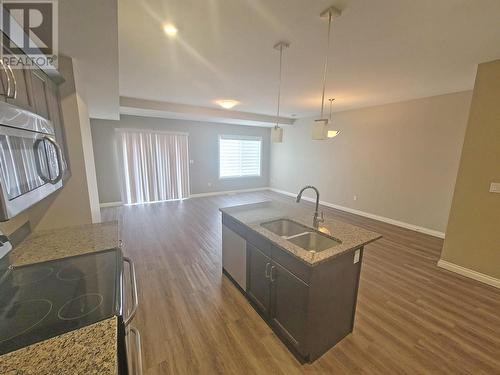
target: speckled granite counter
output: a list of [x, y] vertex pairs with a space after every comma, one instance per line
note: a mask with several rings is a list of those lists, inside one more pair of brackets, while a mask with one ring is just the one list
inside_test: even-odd
[[118, 222], [113, 221], [109, 222], [69, 227], [51, 230], [44, 230], [33, 233], [29, 236], [18, 246], [10, 253], [10, 263], [16, 266], [72, 256], [82, 254], [118, 247], [119, 243]]
[[117, 375], [117, 318], [113, 317], [86, 327], [37, 343], [7, 354], [0, 356], [0, 374], [7, 375], [54, 375], [58, 374], [85, 375], [93, 374], [106, 375]]
[[286, 250], [299, 259], [310, 265], [316, 265], [344, 253], [365, 245], [382, 237], [381, 235], [346, 223], [341, 221], [329, 218], [325, 214], [325, 220], [321, 225], [320, 231], [325, 233], [336, 239], [341, 241], [341, 243], [323, 251], [319, 252], [308, 251], [271, 232], [259, 224], [277, 219], [284, 218], [295, 221], [308, 227], [312, 227], [313, 211], [304, 209], [299, 206], [277, 201], [265, 201], [257, 203], [236, 206], [219, 209], [220, 211], [238, 221], [254, 231], [262, 235], [280, 247]]

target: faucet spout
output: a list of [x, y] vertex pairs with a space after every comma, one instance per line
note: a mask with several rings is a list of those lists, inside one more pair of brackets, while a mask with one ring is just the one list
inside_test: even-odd
[[308, 189], [311, 189], [315, 191], [316, 195], [315, 211], [313, 221], [313, 227], [317, 229], [319, 225], [319, 223], [324, 221], [323, 214], [323, 213], [319, 214], [319, 192], [317, 188], [311, 185], [307, 185], [302, 188], [299, 192], [296, 198], [296, 202], [299, 203], [302, 197], [303, 192]]

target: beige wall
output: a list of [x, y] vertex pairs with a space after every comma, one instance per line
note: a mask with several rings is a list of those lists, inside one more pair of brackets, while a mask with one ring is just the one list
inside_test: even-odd
[[479, 65], [474, 88], [470, 113], [450, 215], [443, 252], [442, 259], [460, 266], [500, 279], [500, 194], [489, 192], [490, 182], [500, 182], [500, 59], [496, 61]]
[[[118, 168], [120, 158], [115, 147], [115, 128], [125, 128], [164, 130], [189, 133], [189, 158], [193, 163], [189, 165], [189, 172], [190, 194], [265, 187], [269, 186], [270, 128], [182, 120], [144, 117], [121, 115], [121, 119], [117, 121], [92, 119], [91, 122], [96, 164], [97, 182], [101, 203], [121, 202], [120, 180]], [[218, 138], [220, 134], [233, 135], [258, 136], [263, 138], [261, 176], [257, 177], [226, 179], [218, 179]]]
[[343, 132], [337, 138], [325, 141], [311, 141], [311, 119], [300, 119], [293, 126], [284, 128], [284, 143], [272, 145], [271, 160], [271, 187], [290, 192], [297, 192], [303, 185], [310, 184], [318, 187], [323, 201], [444, 233], [446, 227], [470, 105], [471, 91], [451, 94], [342, 112], [334, 113], [334, 123]]

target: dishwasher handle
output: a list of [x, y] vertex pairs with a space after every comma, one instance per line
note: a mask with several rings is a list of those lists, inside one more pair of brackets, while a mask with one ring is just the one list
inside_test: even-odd
[[140, 333], [138, 329], [132, 326], [129, 327], [129, 332], [133, 332], [135, 339], [135, 346], [136, 358], [134, 362], [134, 370], [133, 374], [136, 375], [141, 375], [143, 374], [142, 367], [142, 353], [141, 338]]
[[135, 268], [133, 261], [127, 257], [123, 257], [123, 261], [129, 265], [130, 273], [130, 279], [132, 288], [131, 292], [132, 296], [132, 304], [133, 302], [132, 308], [129, 314], [124, 320], [124, 326], [128, 326], [135, 315], [137, 311], [138, 307], [138, 303], [137, 282]]

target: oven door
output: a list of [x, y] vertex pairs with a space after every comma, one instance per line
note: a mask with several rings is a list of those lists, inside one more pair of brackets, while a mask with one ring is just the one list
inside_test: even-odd
[[1, 191], [0, 204], [0, 220], [6, 220], [18, 214], [58, 189], [63, 186], [61, 181], [64, 170], [64, 164], [59, 146], [51, 135], [15, 128], [0, 126], [0, 187]]

